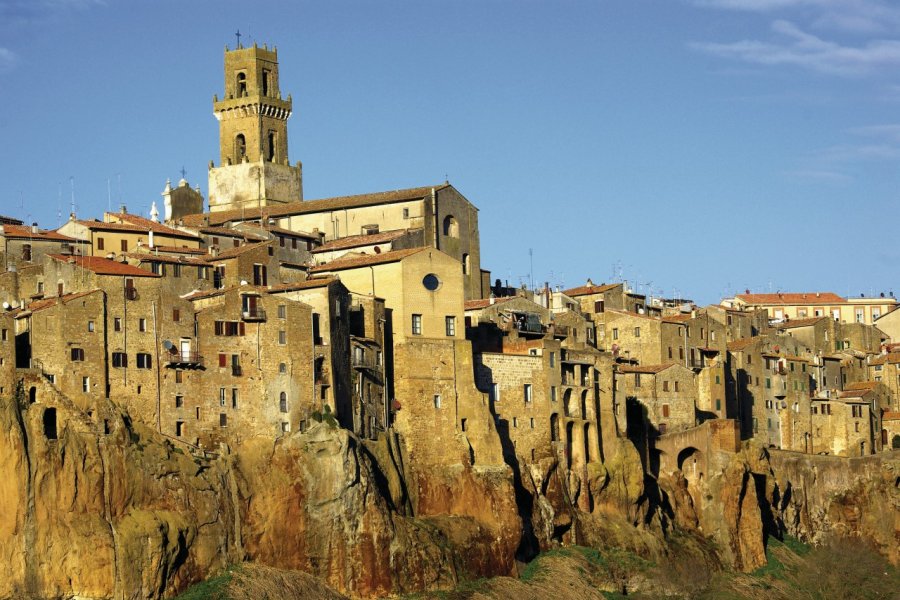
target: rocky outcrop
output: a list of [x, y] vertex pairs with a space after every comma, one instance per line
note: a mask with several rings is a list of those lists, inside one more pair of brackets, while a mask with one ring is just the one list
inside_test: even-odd
[[766, 495], [771, 512], [768, 517], [772, 527], [808, 542], [818, 543], [833, 535], [862, 538], [873, 544], [895, 565], [900, 564], [900, 451], [855, 458], [810, 455], [772, 450], [757, 449], [754, 470]]

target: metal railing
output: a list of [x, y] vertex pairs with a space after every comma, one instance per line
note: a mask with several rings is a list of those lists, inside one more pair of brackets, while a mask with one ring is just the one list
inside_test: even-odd
[[266, 314], [265, 310], [259, 307], [254, 308], [247, 308], [243, 309], [241, 314], [243, 320], [248, 321], [266, 321]]
[[180, 351], [173, 354], [169, 354], [165, 359], [166, 363], [168, 364], [203, 365], [203, 357], [197, 352], [182, 352]]

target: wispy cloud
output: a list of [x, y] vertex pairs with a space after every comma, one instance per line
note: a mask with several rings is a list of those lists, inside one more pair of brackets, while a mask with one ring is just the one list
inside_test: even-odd
[[75, 10], [83, 10], [106, 5], [106, 0], [0, 0], [0, 19], [9, 24], [19, 25], [36, 21], [64, 12]]
[[849, 46], [826, 40], [802, 30], [794, 24], [785, 20], [776, 20], [771, 27], [772, 31], [782, 39], [775, 42], [765, 42], [757, 40], [745, 40], [729, 43], [694, 42], [690, 46], [699, 51], [725, 58], [735, 59], [751, 63], [771, 66], [786, 65], [813, 70], [817, 72], [845, 76], [865, 75], [879, 68], [900, 65], [900, 40], [872, 40], [861, 46]]
[[18, 56], [13, 52], [6, 48], [0, 47], [0, 73], [7, 72], [13, 69], [18, 62]]
[[853, 181], [853, 177], [845, 173], [836, 171], [809, 169], [800, 169], [802, 170], [789, 171], [785, 173], [788, 177], [810, 183], [839, 184], [846, 184]]
[[894, 3], [883, 0], [693, 0], [693, 4], [700, 7], [760, 13], [769, 13], [791, 11], [811, 15], [811, 27], [818, 29], [830, 29], [863, 34], [871, 34], [895, 31], [900, 27], [900, 9]]

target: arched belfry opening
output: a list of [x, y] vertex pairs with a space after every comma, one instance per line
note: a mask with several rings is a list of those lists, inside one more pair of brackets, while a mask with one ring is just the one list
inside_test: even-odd
[[247, 86], [247, 82], [246, 73], [242, 72], [238, 72], [236, 76], [236, 97], [240, 98], [248, 95]]
[[459, 238], [459, 228], [457, 220], [451, 215], [447, 215], [443, 222], [443, 234], [448, 237]]
[[234, 151], [235, 159], [235, 163], [242, 163], [246, 154], [246, 142], [244, 134], [238, 134], [235, 138], [235, 146]]

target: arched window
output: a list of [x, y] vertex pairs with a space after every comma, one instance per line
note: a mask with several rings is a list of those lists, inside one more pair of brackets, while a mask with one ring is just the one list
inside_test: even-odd
[[274, 162], [276, 154], [276, 133], [273, 131], [269, 131], [267, 138], [267, 158], [269, 162]]
[[247, 95], [247, 87], [246, 74], [242, 72], [238, 72], [236, 78], [236, 96], [240, 98]]
[[470, 274], [470, 256], [468, 253], [464, 253], [462, 257], [463, 274], [466, 275]]
[[443, 233], [445, 236], [457, 238], [459, 237], [458, 224], [457, 220], [451, 215], [447, 215], [443, 222]]
[[245, 136], [242, 134], [238, 134], [235, 138], [235, 149], [234, 147], [235, 161], [237, 163], [242, 163], [246, 153], [246, 145]]
[[286, 392], [280, 392], [279, 408], [280, 412], [284, 413], [288, 413], [287, 399]]

